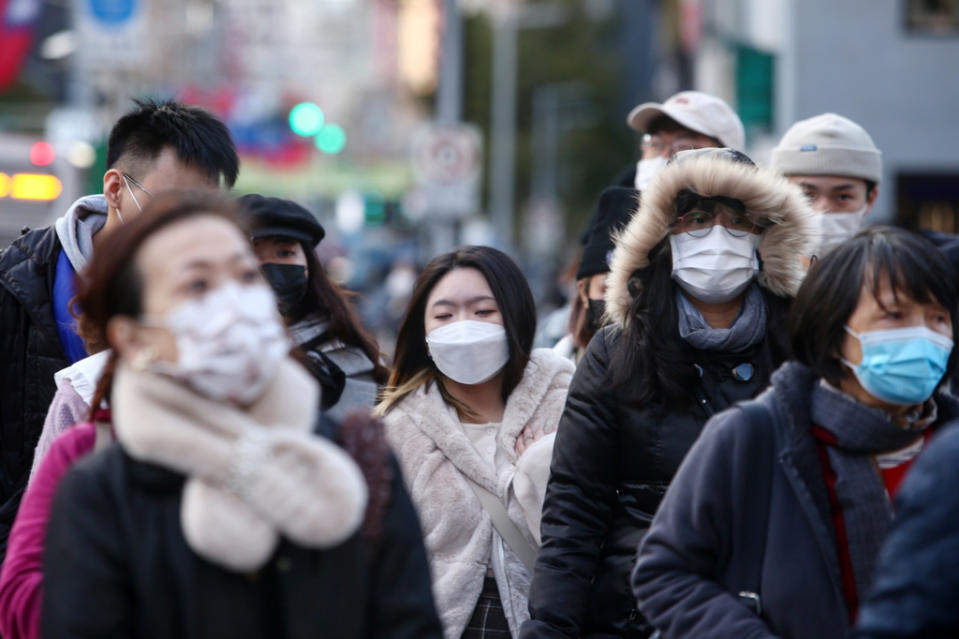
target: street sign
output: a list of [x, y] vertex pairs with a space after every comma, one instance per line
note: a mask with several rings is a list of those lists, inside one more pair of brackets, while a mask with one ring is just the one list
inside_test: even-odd
[[147, 35], [144, 0], [74, 0], [78, 40], [78, 49], [84, 65], [91, 69], [106, 70], [135, 68], [146, 62], [148, 39]]
[[420, 202], [423, 210], [417, 212], [427, 216], [436, 217], [459, 218], [475, 213], [479, 208], [479, 191], [482, 162], [482, 140], [477, 127], [465, 124], [448, 124], [430, 123], [421, 128], [413, 135], [411, 159], [418, 197], [414, 199]]

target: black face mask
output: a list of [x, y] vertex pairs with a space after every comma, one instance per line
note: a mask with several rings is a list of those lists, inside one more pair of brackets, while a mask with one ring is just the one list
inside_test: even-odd
[[266, 263], [261, 265], [261, 270], [276, 296], [278, 301], [278, 307], [281, 314], [285, 318], [295, 319], [301, 315], [301, 307], [306, 295], [308, 284], [306, 266], [291, 264]]
[[593, 333], [597, 332], [605, 325], [603, 319], [605, 311], [605, 299], [590, 299], [587, 300], [587, 321]]

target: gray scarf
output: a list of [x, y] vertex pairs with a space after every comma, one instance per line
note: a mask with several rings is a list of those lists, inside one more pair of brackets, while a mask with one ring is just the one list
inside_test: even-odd
[[730, 327], [726, 329], [711, 328], [701, 314], [686, 297], [677, 286], [676, 291], [676, 301], [679, 314], [679, 335], [688, 343], [696, 349], [736, 353], [744, 351], [763, 339], [766, 329], [766, 304], [758, 284], [753, 284], [748, 288], [739, 312]]
[[322, 314], [314, 313], [308, 315], [299, 321], [289, 326], [288, 330], [293, 340], [298, 346], [302, 346], [321, 336], [327, 331], [329, 324], [328, 318]]
[[855, 579], [858, 599], [862, 601], [870, 585], [879, 551], [894, 514], [882, 477], [874, 459], [874, 455], [901, 449], [914, 442], [936, 419], [936, 406], [932, 398], [898, 424], [880, 409], [864, 405], [846, 394], [821, 382], [813, 388], [811, 414], [812, 423], [828, 432], [832, 437], [814, 434], [818, 440], [826, 445], [830, 466], [836, 477], [835, 492], [842, 512]]

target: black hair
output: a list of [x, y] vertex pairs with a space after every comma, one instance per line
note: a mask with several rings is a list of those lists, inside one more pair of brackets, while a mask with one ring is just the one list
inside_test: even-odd
[[374, 364], [373, 378], [378, 385], [386, 384], [389, 372], [383, 364], [383, 359], [377, 342], [363, 327], [360, 317], [350, 299], [353, 293], [343, 290], [329, 279], [312, 246], [299, 241], [306, 257], [308, 276], [308, 291], [302, 307], [305, 311], [320, 309], [328, 315], [329, 321], [328, 335], [333, 338], [339, 340], [348, 345], [361, 349]]
[[385, 410], [392, 408], [409, 392], [413, 390], [410, 386], [413, 379], [422, 378], [424, 382], [435, 381], [446, 400], [454, 405], [458, 404], [446, 390], [429, 354], [426, 343], [425, 325], [426, 307], [429, 295], [437, 283], [452, 270], [460, 268], [474, 268], [481, 272], [488, 284], [498, 305], [506, 333], [509, 351], [509, 359], [503, 370], [502, 399], [506, 400], [522, 379], [531, 354], [536, 327], [536, 316], [534, 299], [526, 279], [521, 270], [509, 256], [495, 248], [484, 246], [469, 246], [437, 256], [427, 265], [416, 281], [409, 305], [397, 335], [394, 366], [384, 398]]
[[112, 168], [122, 160], [133, 163], [154, 161], [166, 146], [174, 149], [178, 159], [184, 163], [206, 172], [212, 180], [220, 181], [221, 176], [227, 186], [232, 187], [236, 180], [239, 168], [239, 160], [235, 146], [228, 130], [223, 122], [204, 109], [171, 101], [135, 100], [137, 108], [123, 116], [117, 121], [110, 133], [107, 150], [107, 167]]
[[[609, 369], [610, 381], [614, 387], [638, 393], [638, 401], [645, 403], [661, 402], [669, 410], [691, 410], [698, 400], [693, 394], [699, 383], [699, 373], [696, 367], [695, 350], [679, 335], [679, 316], [676, 304], [677, 285], [672, 278], [672, 261], [670, 241], [668, 235], [649, 252], [649, 266], [636, 270], [629, 279], [628, 289], [632, 299], [629, 309], [629, 318], [611, 358]], [[776, 362], [784, 360], [789, 352], [783, 336], [789, 301], [761, 288], [767, 308], [767, 337]], [[618, 330], [609, 326], [606, 331]], [[767, 376], [772, 371], [762, 371]]]
[[[957, 315], [957, 295], [954, 271], [947, 259], [931, 241], [915, 233], [887, 226], [875, 226], [863, 230], [816, 261], [811, 267], [795, 299], [788, 321], [788, 332], [794, 358], [836, 387], [842, 378], [850, 373], [840, 361], [842, 344], [846, 334], [845, 326], [857, 306], [863, 287], [870, 284], [874, 298], [881, 304], [879, 289], [883, 277], [888, 277], [894, 296], [905, 295], [918, 302], [937, 302], [949, 312], [952, 323], [954, 341], [959, 341]], [[949, 359], [946, 380], [954, 366], [956, 355], [955, 349]]]

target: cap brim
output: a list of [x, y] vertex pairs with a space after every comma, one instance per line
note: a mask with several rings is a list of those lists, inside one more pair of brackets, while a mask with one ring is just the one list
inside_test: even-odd
[[267, 237], [288, 237], [314, 245], [318, 243], [322, 238], [322, 236], [316, 239], [307, 233], [299, 230], [286, 227], [276, 227], [266, 226], [254, 229], [251, 233], [251, 237], [255, 239]]
[[729, 142], [720, 139], [717, 134], [704, 129], [703, 123], [689, 118], [687, 113], [681, 110], [671, 109], [662, 104], [656, 103], [644, 103], [633, 109], [627, 118], [627, 122], [631, 128], [645, 133], [654, 119], [661, 115], [665, 115], [691, 131], [717, 139], [724, 145], [729, 146]]
[[640, 132], [646, 132], [650, 123], [658, 116], [664, 114], [669, 115], [662, 109], [663, 105], [658, 103], [648, 102], [639, 105], [632, 110], [627, 117], [627, 123], [630, 128]]

